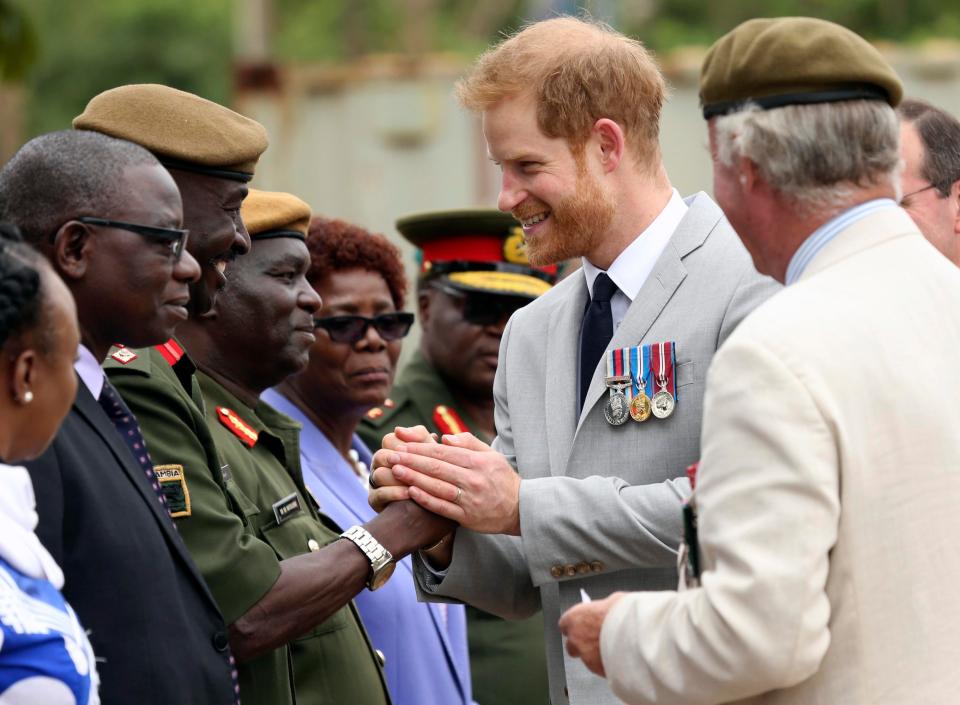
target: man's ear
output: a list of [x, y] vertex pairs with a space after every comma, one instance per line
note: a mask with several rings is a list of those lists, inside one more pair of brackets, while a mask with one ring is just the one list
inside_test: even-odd
[[421, 329], [425, 328], [429, 320], [431, 299], [430, 292], [426, 289], [422, 289], [418, 291], [417, 299], [418, 301], [418, 319], [420, 323]]
[[72, 220], [63, 224], [54, 236], [51, 258], [58, 273], [66, 279], [80, 279], [84, 276], [89, 265], [89, 258], [94, 247], [89, 228], [77, 221]]
[[960, 178], [952, 184], [948, 197], [954, 217], [954, 233], [960, 237]]
[[747, 157], [743, 156], [738, 156], [736, 165], [738, 178], [743, 191], [747, 193], [755, 191], [767, 185], [763, 180], [756, 163]]
[[591, 136], [599, 148], [600, 160], [604, 173], [609, 173], [616, 170], [622, 160], [626, 146], [625, 136], [619, 124], [608, 118], [601, 118], [596, 121], [591, 131]]

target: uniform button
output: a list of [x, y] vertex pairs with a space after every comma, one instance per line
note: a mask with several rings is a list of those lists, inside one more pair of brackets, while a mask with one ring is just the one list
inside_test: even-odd
[[378, 661], [381, 667], [385, 667], [386, 659], [385, 654], [380, 650], [376, 648], [375, 653]]
[[315, 552], [320, 550], [320, 544], [316, 540], [311, 538], [307, 543], [308, 548], [311, 552]]
[[576, 566], [577, 573], [581, 575], [589, 573], [591, 570], [590, 565], [585, 562], [580, 562]]
[[593, 572], [602, 572], [604, 569], [604, 564], [599, 561], [594, 561], [590, 563], [590, 570]]
[[564, 569], [565, 576], [571, 577], [575, 576], [577, 571], [576, 566], [572, 564], [567, 564]]
[[559, 578], [563, 576], [564, 572], [563, 566], [559, 565], [553, 565], [550, 570], [551, 575], [555, 578]]
[[229, 642], [226, 632], [218, 631], [213, 636], [212, 642], [215, 649], [220, 652], [223, 652], [227, 650]]

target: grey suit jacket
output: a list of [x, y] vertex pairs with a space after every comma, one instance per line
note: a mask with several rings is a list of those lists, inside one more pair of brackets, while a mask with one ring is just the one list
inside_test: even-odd
[[614, 427], [605, 422], [603, 407], [606, 396], [603, 360], [594, 374], [582, 413], [577, 414], [579, 332], [588, 297], [584, 276], [577, 272], [512, 317], [503, 335], [495, 384], [497, 438], [493, 446], [511, 461], [523, 478], [520, 491], [521, 537], [493, 536], [458, 530], [451, 565], [442, 577], [417, 562], [417, 578], [424, 600], [449, 599], [466, 602], [508, 618], [522, 618], [543, 606], [552, 704], [617, 702], [604, 681], [590, 674], [580, 662], [566, 657], [556, 625], [562, 611], [579, 602], [581, 587], [595, 600], [618, 590], [652, 590], [676, 588], [676, 551], [682, 536], [681, 502], [690, 492], [684, 469], [698, 459], [704, 377], [715, 350], [746, 314], [780, 288], [772, 280], [759, 275], [735, 233], [706, 193], [687, 199], [688, 210], [615, 333], [608, 349], [667, 341], [676, 342], [678, 402], [672, 417]]

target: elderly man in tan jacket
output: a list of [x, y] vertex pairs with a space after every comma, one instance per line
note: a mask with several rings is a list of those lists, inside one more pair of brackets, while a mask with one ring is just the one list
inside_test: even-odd
[[932, 247], [897, 203], [898, 125], [893, 108], [902, 96], [900, 81], [879, 53], [854, 33], [825, 21], [793, 18], [749, 21], [718, 41], [705, 59], [700, 94], [708, 120], [717, 199], [760, 269], [788, 286], [748, 317], [717, 352], [707, 379], [700, 472], [693, 497], [700, 523], [689, 522], [685, 590], [619, 595], [571, 609], [561, 620], [569, 650], [607, 678], [616, 695], [630, 703], [723, 703], [885, 705], [956, 703], [960, 689], [960, 555], [954, 543], [960, 532], [960, 370], [954, 362], [960, 345], [960, 272]]

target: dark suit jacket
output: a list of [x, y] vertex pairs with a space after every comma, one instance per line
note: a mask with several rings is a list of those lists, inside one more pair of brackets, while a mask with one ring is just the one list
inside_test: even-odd
[[41, 457], [27, 465], [35, 487], [39, 520], [37, 535], [63, 569], [65, 576], [64, 594], [90, 635], [101, 679], [102, 705], [231, 705], [234, 698], [227, 651], [228, 637], [220, 612], [142, 470], [104, 412], [82, 382], [76, 400], [51, 447]]

